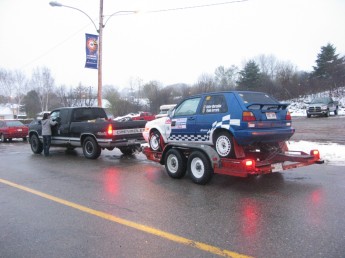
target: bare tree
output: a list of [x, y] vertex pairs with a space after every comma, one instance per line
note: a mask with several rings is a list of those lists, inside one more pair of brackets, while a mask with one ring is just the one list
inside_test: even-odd
[[212, 75], [203, 73], [199, 78], [197, 83], [194, 88], [195, 90], [194, 94], [199, 93], [204, 93], [214, 91], [216, 88], [216, 86], [214, 78]]
[[230, 90], [235, 88], [236, 86], [236, 82], [238, 79], [238, 68], [234, 65], [229, 68], [225, 68], [224, 66], [220, 66], [216, 68], [215, 73], [215, 83], [217, 84], [217, 88], [220, 90]]
[[258, 65], [260, 69], [261, 73], [266, 75], [272, 80], [274, 80], [276, 75], [278, 63], [280, 63], [274, 55], [261, 55], [253, 59], [255, 60], [255, 61]]
[[44, 68], [37, 68], [33, 70], [31, 81], [32, 88], [37, 92], [39, 99], [42, 111], [47, 110], [49, 110], [49, 97], [51, 94], [53, 90], [54, 86], [54, 79], [51, 74], [50, 70], [46, 67], [42, 67]]

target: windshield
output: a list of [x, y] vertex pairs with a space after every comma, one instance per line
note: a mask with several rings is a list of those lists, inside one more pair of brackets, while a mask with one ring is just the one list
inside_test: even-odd
[[24, 126], [22, 125], [24, 124], [19, 121], [8, 121], [6, 122], [7, 126], [11, 127], [20, 126]]
[[313, 99], [311, 102], [311, 104], [321, 103], [326, 104], [330, 101], [326, 98], [315, 98], [317, 99]]

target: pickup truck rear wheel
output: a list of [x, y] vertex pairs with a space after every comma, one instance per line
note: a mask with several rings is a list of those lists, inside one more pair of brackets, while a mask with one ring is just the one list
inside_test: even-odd
[[234, 157], [235, 157], [234, 146], [232, 137], [230, 134], [230, 133], [222, 131], [215, 136], [215, 140], [214, 142], [215, 148], [218, 154], [221, 158]]
[[167, 172], [170, 177], [175, 178], [182, 178], [186, 173], [187, 161], [185, 157], [181, 153], [181, 152], [176, 149], [171, 149], [166, 153], [165, 160], [165, 167]]
[[88, 159], [96, 159], [100, 156], [101, 152], [101, 148], [98, 145], [96, 141], [93, 137], [88, 137], [84, 140], [83, 145], [83, 150], [84, 156]]
[[38, 154], [42, 153], [43, 149], [43, 145], [36, 134], [33, 134], [30, 138], [30, 142], [31, 150], [34, 152], [32, 153]]
[[188, 159], [188, 172], [190, 175], [193, 182], [197, 184], [205, 184], [210, 181], [213, 175], [213, 169], [211, 163], [209, 159], [203, 152], [199, 151], [193, 151], [190, 155]]

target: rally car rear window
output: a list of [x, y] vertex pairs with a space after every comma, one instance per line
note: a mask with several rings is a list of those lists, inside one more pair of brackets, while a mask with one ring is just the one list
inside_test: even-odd
[[263, 93], [251, 92], [241, 92], [243, 93], [239, 93], [239, 95], [245, 104], [255, 103], [266, 104], [275, 104], [279, 103], [278, 101], [268, 95]]

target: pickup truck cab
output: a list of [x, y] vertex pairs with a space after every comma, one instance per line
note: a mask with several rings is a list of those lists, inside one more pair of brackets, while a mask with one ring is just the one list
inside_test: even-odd
[[[51, 112], [51, 120], [59, 122], [52, 129], [52, 133], [51, 146], [65, 147], [68, 149], [73, 149], [77, 147], [82, 147], [84, 156], [89, 159], [95, 159], [99, 157], [102, 149], [113, 150], [116, 146], [123, 154], [132, 154], [139, 150], [143, 141], [142, 134], [146, 121], [138, 121], [118, 122], [108, 119], [106, 112], [103, 108], [93, 107], [70, 107], [57, 109]], [[29, 141], [33, 152], [37, 154], [41, 153], [43, 149], [43, 142], [41, 121], [39, 120], [29, 125]]]
[[336, 115], [338, 114], [338, 102], [329, 97], [320, 97], [312, 100], [309, 104], [307, 110], [307, 116], [309, 119], [312, 115], [321, 116], [326, 116], [326, 117], [330, 116], [330, 112], [333, 112], [335, 116]]
[[264, 93], [259, 92], [241, 91], [229, 91], [227, 92], [216, 92], [197, 95], [188, 98], [179, 103], [171, 113], [166, 117], [159, 118], [147, 123], [143, 135], [153, 151], [163, 151], [165, 144], [184, 143], [198, 143], [213, 146], [221, 158], [230, 157], [235, 157], [235, 144], [242, 145], [245, 152], [254, 152], [258, 150], [268, 154], [275, 150], [279, 149], [285, 141], [293, 135], [295, 130], [291, 126], [291, 116], [287, 108], [288, 104], [281, 103], [272, 97]]

